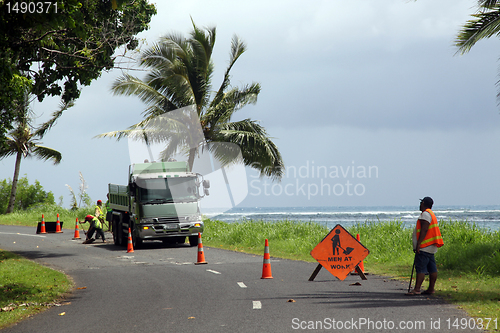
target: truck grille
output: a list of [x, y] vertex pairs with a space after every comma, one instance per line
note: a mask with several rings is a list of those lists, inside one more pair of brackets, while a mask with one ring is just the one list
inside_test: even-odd
[[169, 217], [167, 218], [158, 218], [158, 222], [161, 223], [178, 223], [179, 221], [178, 217]]

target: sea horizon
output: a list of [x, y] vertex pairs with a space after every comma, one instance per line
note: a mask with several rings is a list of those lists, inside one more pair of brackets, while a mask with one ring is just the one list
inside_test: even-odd
[[[407, 227], [413, 227], [420, 213], [418, 207], [412, 206], [315, 206], [293, 207], [234, 207], [228, 210], [214, 209], [202, 209], [202, 214], [209, 218], [229, 222], [240, 222], [246, 220], [258, 220], [269, 221], [292, 220], [303, 222], [314, 222], [332, 228], [336, 225], [351, 226], [359, 223], [400, 220]], [[500, 205], [460, 205], [440, 206], [436, 205], [432, 209], [439, 221], [463, 221], [475, 224], [479, 227], [489, 229], [493, 231], [500, 230]]]

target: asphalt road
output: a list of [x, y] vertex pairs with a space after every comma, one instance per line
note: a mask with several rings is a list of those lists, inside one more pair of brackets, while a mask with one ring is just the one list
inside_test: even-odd
[[[341, 282], [323, 268], [313, 282], [308, 281], [317, 264], [273, 258], [270, 244], [272, 279], [262, 279], [263, 257], [204, 247], [206, 265], [195, 265], [197, 258], [197, 248], [184, 245], [165, 247], [159, 242], [145, 243], [145, 248], [127, 254], [126, 248], [113, 246], [111, 234], [107, 234], [109, 243], [82, 244], [82, 240], [72, 240], [73, 232], [65, 229], [61, 234], [36, 235], [34, 227], [0, 226], [0, 248], [17, 253], [49, 267], [62, 271], [71, 276], [75, 282], [75, 289], [61, 304], [1, 331], [6, 333], [51, 332], [269, 332], [324, 331], [355, 332], [479, 332], [471, 327], [474, 321], [463, 312], [435, 297], [416, 296], [412, 297], [404, 296], [408, 284], [380, 276], [368, 275], [368, 280], [363, 281], [357, 276], [349, 276]], [[456, 326], [462, 322], [467, 322], [467, 326]]]

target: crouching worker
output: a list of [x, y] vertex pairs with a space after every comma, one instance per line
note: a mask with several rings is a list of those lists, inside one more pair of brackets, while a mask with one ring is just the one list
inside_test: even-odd
[[92, 238], [94, 232], [102, 238], [104, 244], [106, 242], [104, 233], [102, 229], [102, 224], [97, 217], [95, 217], [91, 215], [87, 215], [83, 223], [88, 222], [90, 223], [90, 226], [88, 230], [86, 240], [82, 243], [86, 244], [91, 243], [96, 240]]

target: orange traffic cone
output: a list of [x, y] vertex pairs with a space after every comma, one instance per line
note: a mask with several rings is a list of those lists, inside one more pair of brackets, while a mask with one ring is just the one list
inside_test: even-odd
[[[364, 273], [364, 264], [362, 260], [358, 265], [362, 272]], [[360, 240], [360, 237], [358, 233], [356, 237], [359, 243]]]
[[205, 260], [203, 248], [202, 242], [201, 233], [198, 233], [198, 249], [197, 262], [194, 264], [207, 264], [207, 262]]
[[44, 216], [42, 213], [42, 219], [41, 224], [40, 233], [45, 234], [43, 233], [47, 233], [46, 230], [44, 218]]
[[56, 230], [56, 233], [62, 233], [60, 222], [59, 215], [57, 212]]
[[127, 253], [129, 253], [134, 252], [132, 239], [131, 230], [129, 227], [128, 232], [128, 236]]
[[272, 276], [271, 267], [269, 250], [268, 239], [266, 239], [265, 242], [265, 247], [263, 264], [263, 268], [262, 275], [261, 279], [270, 279], [274, 278]]
[[[364, 268], [363, 261], [361, 261], [358, 265], [358, 266], [364, 274]], [[353, 275], [359, 275], [357, 271], [356, 270], [355, 268], [354, 270], [352, 270], [350, 274]], [[360, 237], [358, 233], [356, 236], [356, 238], [358, 241], [358, 242], [360, 241]]]
[[77, 217], [76, 219], [75, 227], [75, 231], [74, 235], [73, 240], [77, 239], [81, 239], [79, 232], [79, 228], [78, 224], [79, 222]]

